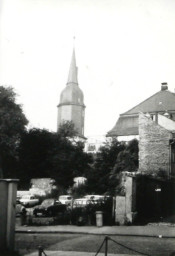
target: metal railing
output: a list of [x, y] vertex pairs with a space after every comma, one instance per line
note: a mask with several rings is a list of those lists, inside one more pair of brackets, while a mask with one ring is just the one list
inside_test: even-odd
[[133, 252], [138, 253], [141, 255], [150, 256], [151, 256], [151, 255], [141, 252], [127, 246], [124, 246], [126, 245], [120, 243], [116, 241], [110, 237], [106, 236], [103, 241], [101, 245], [95, 255], [96, 256], [98, 255], [101, 250], [104, 244], [105, 248], [105, 250], [104, 255], [107, 256], [108, 254], [108, 242], [109, 240], [117, 244], [118, 245], [123, 247]]
[[[104, 255], [107, 256], [108, 254], [108, 241], [111, 241], [122, 247], [124, 247], [124, 248], [136, 253], [141, 254], [139, 255], [150, 256], [152, 255], [148, 254], [147, 254], [134, 249], [127, 246], [116, 241], [110, 237], [106, 236], [103, 241], [95, 255], [96, 256], [98, 255], [101, 250], [104, 244], [105, 248]], [[38, 256], [47, 256], [47, 255], [44, 251], [42, 246], [39, 246], [38, 249]], [[173, 252], [169, 255], [171, 256], [175, 256], [175, 252]]]

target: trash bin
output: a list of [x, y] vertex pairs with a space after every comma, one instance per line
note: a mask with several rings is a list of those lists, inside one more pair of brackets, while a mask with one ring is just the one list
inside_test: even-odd
[[101, 211], [96, 211], [96, 226], [98, 227], [102, 227], [103, 225], [103, 212]]

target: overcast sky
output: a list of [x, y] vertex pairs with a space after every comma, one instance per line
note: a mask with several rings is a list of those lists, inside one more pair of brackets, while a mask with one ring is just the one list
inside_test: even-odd
[[0, 5], [0, 84], [12, 86], [19, 95], [18, 102], [22, 104], [24, 112], [30, 123], [30, 127], [45, 128], [52, 131], [56, 131], [57, 117], [57, 106], [59, 102], [60, 94], [66, 85], [73, 47], [73, 37], [76, 36], [75, 45], [79, 86], [83, 90], [86, 108], [85, 117], [85, 136], [96, 135], [105, 135], [115, 124], [120, 113], [125, 112], [148, 97], [160, 90], [161, 82], [168, 82], [169, 91], [174, 91], [175, 85], [175, 0], [170, 0], [1, 0]]

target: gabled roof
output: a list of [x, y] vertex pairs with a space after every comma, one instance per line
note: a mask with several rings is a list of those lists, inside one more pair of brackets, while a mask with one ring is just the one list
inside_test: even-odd
[[107, 136], [121, 136], [138, 135], [138, 116], [139, 112], [146, 113], [164, 113], [167, 111], [171, 113], [175, 113], [175, 93], [173, 93], [167, 90], [167, 86], [165, 89], [163, 87], [161, 90], [134, 107], [126, 112], [121, 114], [115, 125], [107, 134]]
[[113, 128], [113, 129], [108, 132], [107, 135], [108, 136], [125, 136], [134, 135], [138, 135], [138, 116], [124, 117], [126, 116], [120, 116], [116, 124]]
[[175, 93], [173, 93], [167, 90], [161, 90], [147, 99], [121, 115], [126, 115], [137, 114], [140, 112], [146, 113], [149, 112], [156, 112], [175, 111]]

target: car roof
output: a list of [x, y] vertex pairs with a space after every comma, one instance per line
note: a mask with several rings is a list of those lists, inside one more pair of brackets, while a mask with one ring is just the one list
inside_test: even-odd
[[72, 199], [72, 196], [70, 195], [60, 195], [59, 198], [64, 198], [71, 197]]

